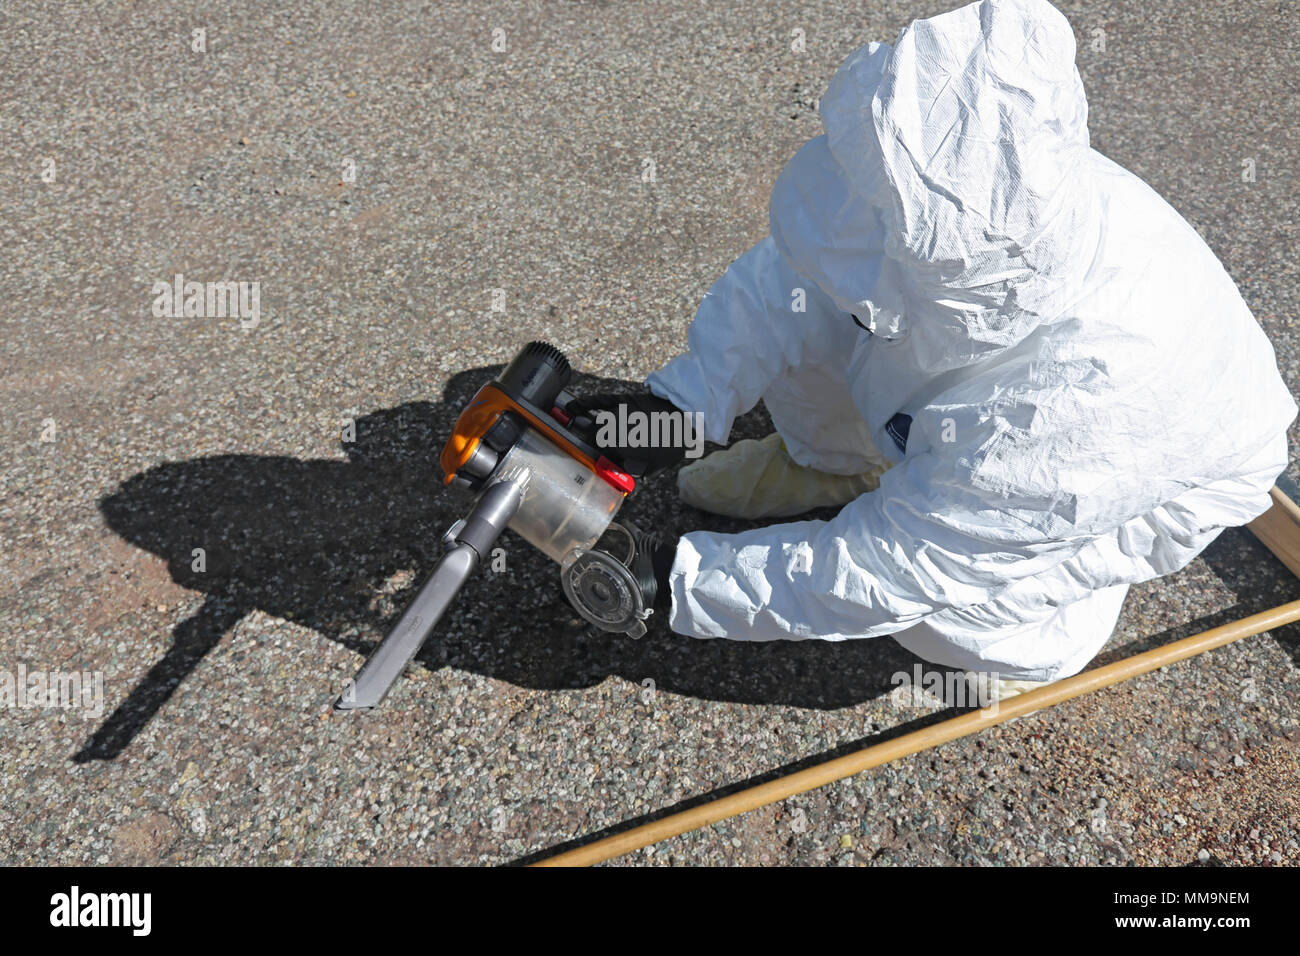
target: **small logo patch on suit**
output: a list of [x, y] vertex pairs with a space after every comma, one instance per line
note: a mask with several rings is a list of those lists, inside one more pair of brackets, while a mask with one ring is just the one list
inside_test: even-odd
[[900, 412], [894, 415], [885, 426], [885, 430], [895, 443], [901, 453], [906, 454], [906, 447], [912, 421], [912, 417]]

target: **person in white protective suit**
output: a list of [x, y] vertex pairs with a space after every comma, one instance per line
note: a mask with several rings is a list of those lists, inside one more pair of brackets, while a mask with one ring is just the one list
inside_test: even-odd
[[1216, 257], [1192, 228], [1144, 182], [1089, 147], [1086, 103], [1069, 22], [1044, 0], [986, 0], [906, 27], [893, 47], [871, 42], [844, 61], [819, 104], [825, 132], [802, 147], [779, 176], [770, 199], [770, 235], [732, 264], [706, 295], [689, 330], [689, 350], [647, 379], [652, 394], [681, 410], [702, 413], [707, 439], [725, 444], [735, 418], [764, 401], [780, 438], [739, 443], [682, 469], [678, 483], [685, 500], [716, 512], [748, 517], [789, 516], [826, 504], [845, 505], [833, 520], [780, 523], [738, 534], [688, 533], [660, 566], [661, 587], [671, 594], [671, 630], [700, 638], [845, 640], [889, 635], [927, 662], [1022, 682], [1050, 681], [1081, 671], [1113, 632], [1128, 586], [1182, 569], [1225, 528], [1247, 523], [1269, 507], [1268, 491], [1288, 461], [1285, 431], [1297, 412], [1269, 342]]

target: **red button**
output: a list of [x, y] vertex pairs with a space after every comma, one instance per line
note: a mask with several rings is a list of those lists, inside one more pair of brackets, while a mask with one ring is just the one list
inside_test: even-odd
[[606, 456], [601, 456], [596, 463], [596, 471], [598, 475], [612, 486], [626, 495], [631, 493], [635, 488], [635, 479], [630, 475], [619, 469]]
[[571, 421], [571, 416], [567, 415], [558, 405], [554, 405], [550, 411], [550, 416], [556, 420], [562, 425], [567, 427]]

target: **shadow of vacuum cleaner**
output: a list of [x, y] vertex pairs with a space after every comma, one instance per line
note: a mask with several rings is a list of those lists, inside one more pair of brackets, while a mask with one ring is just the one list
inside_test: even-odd
[[[357, 420], [355, 440], [341, 445], [347, 460], [301, 460], [283, 456], [223, 455], [162, 464], [132, 477], [99, 502], [107, 524], [127, 541], [164, 559], [176, 584], [205, 595], [201, 608], [174, 628], [172, 644], [75, 755], [77, 762], [116, 758], [158, 712], [178, 686], [244, 615], [256, 611], [293, 620], [359, 653], [370, 655], [441, 560], [443, 533], [470, 510], [474, 497], [444, 486], [437, 452], [478, 389], [503, 371], [497, 365], [460, 372], [448, 382], [441, 402], [415, 402], [373, 413]], [[593, 687], [613, 674], [637, 684], [651, 678], [660, 690], [701, 699], [835, 709], [878, 697], [892, 688], [891, 676], [917, 661], [892, 641], [826, 642], [699, 641], [670, 634], [661, 612], [647, 619], [648, 636], [640, 641], [587, 625], [566, 600], [554, 564], [508, 530], [499, 542], [509, 555], [507, 573], [476, 573], [414, 660], [432, 669], [450, 666], [540, 691]], [[731, 532], [753, 526], [680, 506], [671, 472], [642, 481], [627, 509], [642, 527]], [[574, 394], [639, 390], [639, 384], [575, 373], [567, 388]], [[737, 421], [732, 440], [768, 434], [771, 422], [761, 408]], [[207, 566], [194, 571], [194, 549], [202, 547]], [[394, 581], [408, 582], [394, 593]]]

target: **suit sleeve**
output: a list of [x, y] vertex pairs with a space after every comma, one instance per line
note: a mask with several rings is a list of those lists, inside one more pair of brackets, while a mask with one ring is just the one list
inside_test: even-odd
[[839, 310], [816, 285], [794, 273], [769, 236], [736, 260], [706, 294], [688, 331], [688, 350], [646, 379], [650, 390], [685, 411], [703, 413], [706, 439], [725, 444], [736, 417], [753, 409], [769, 386], [788, 369], [809, 362], [822, 362], [855, 331], [849, 316]]
[[670, 579], [673, 601], [670, 628], [684, 635], [752, 640], [807, 639], [839, 640], [884, 635], [899, 631], [943, 609], [987, 603], [1017, 580], [1055, 566], [1077, 552], [1086, 540], [1070, 534], [1068, 522], [1034, 506], [1001, 509], [944, 479], [948, 468], [929, 452], [908, 458], [884, 474], [881, 487], [848, 504], [831, 521], [802, 521], [780, 524], [732, 535], [696, 531], [681, 538]]

